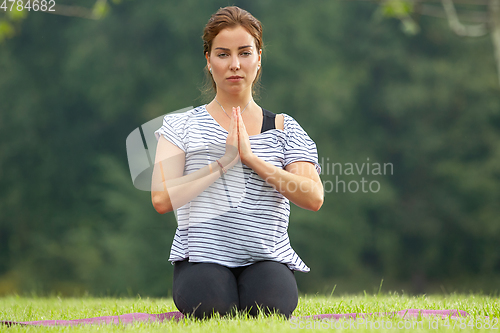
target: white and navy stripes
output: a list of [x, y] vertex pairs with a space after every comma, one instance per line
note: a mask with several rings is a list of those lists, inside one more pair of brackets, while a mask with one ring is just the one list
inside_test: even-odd
[[[287, 264], [290, 269], [305, 272], [310, 270], [291, 247], [287, 231], [290, 212], [290, 202], [250, 168], [239, 162], [194, 199], [177, 210], [178, 227], [173, 240], [169, 261], [179, 261], [189, 257], [189, 262], [209, 262], [231, 267], [245, 266], [260, 260], [272, 260]], [[186, 112], [166, 115], [163, 121], [163, 126], [154, 133], [158, 141], [161, 135], [184, 151], [185, 155], [185, 175], [196, 171], [224, 155], [225, 151], [225, 144], [228, 132], [218, 124], [203, 105]], [[290, 116], [284, 113], [284, 130], [274, 129], [249, 137], [252, 152], [264, 160], [280, 168], [297, 161], [308, 161], [314, 163], [319, 175], [321, 171], [315, 143], [295, 120]]]

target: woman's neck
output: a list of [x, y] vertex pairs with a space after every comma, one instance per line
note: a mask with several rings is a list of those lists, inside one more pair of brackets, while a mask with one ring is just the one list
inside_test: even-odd
[[227, 112], [232, 112], [232, 107], [240, 106], [241, 112], [246, 106], [248, 110], [251, 107], [253, 103], [252, 104], [253, 99], [251, 94], [233, 95], [226, 94], [222, 94], [218, 92], [215, 98], [222, 106]]

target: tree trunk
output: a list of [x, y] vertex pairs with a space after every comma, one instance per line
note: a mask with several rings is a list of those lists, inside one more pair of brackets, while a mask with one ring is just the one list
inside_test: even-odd
[[499, 84], [500, 84], [500, 0], [490, 0], [489, 11], [490, 15], [491, 33], [494, 49], [497, 68], [497, 72]]

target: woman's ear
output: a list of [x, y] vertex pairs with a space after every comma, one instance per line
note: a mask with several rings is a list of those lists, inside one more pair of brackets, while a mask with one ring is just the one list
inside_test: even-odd
[[207, 68], [210, 68], [210, 58], [207, 51], [206, 53], [205, 51], [205, 55], [207, 62]]

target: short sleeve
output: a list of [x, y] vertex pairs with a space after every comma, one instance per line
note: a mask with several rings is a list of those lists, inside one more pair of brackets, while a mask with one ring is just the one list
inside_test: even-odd
[[159, 129], [154, 132], [157, 141], [159, 140], [160, 136], [164, 136], [167, 140], [179, 147], [182, 151], [186, 152], [186, 149], [184, 141], [181, 135], [179, 134], [180, 130], [181, 123], [180, 119], [176, 118], [171, 115], [166, 115], [163, 120], [163, 125]]
[[316, 144], [294, 118], [284, 113], [285, 120], [284, 121], [284, 129], [286, 136], [284, 155], [284, 164], [285, 166], [291, 163], [299, 161], [313, 162], [319, 175], [321, 172], [321, 167], [318, 162], [318, 156]]

